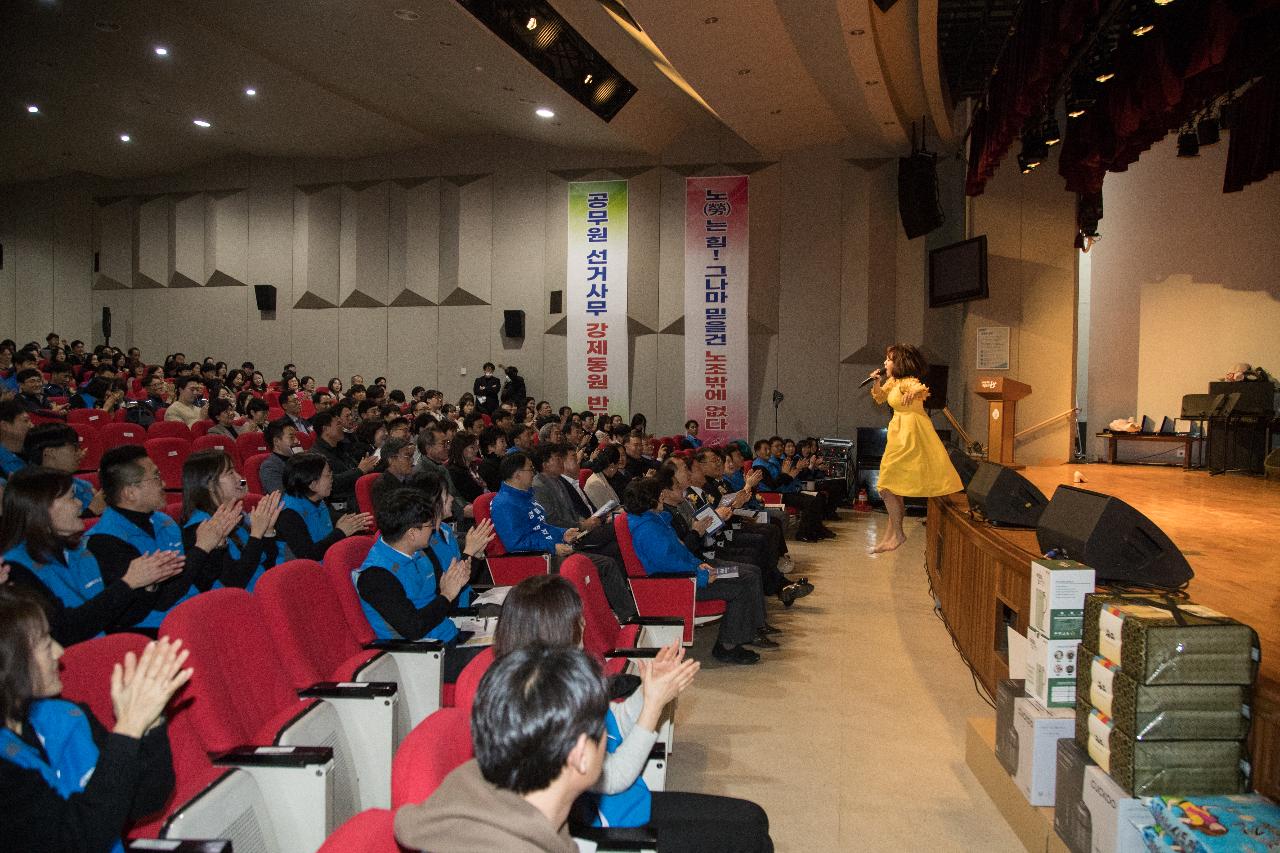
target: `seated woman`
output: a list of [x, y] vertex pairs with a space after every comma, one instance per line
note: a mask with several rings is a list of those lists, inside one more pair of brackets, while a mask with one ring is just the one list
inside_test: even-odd
[[[757, 804], [741, 799], [673, 791], [651, 792], [641, 776], [654, 744], [664, 708], [689, 686], [699, 669], [698, 661], [684, 659], [684, 650], [678, 642], [662, 650], [651, 660], [635, 660], [642, 684], [622, 702], [611, 702], [606, 718], [607, 750], [602, 773], [593, 791], [580, 799], [574, 811], [584, 822], [617, 827], [646, 826], [658, 832], [662, 851], [772, 851], [767, 814]], [[584, 623], [582, 602], [572, 583], [557, 575], [540, 575], [526, 579], [512, 589], [505, 600], [494, 641], [492, 661], [535, 644], [553, 648], [581, 648]], [[488, 660], [479, 659], [463, 674], [458, 683], [459, 706], [470, 701]]]
[[[435, 639], [445, 644], [443, 678], [451, 683], [482, 647], [463, 647], [466, 638], [448, 616], [455, 603], [466, 607], [470, 600], [471, 559], [482, 555], [493, 534], [490, 525], [479, 525], [468, 534], [464, 555], [443, 517], [447, 503], [443, 481], [431, 473], [419, 475], [425, 486], [397, 488], [384, 495], [374, 510], [380, 534], [364, 562], [352, 575], [365, 614], [378, 639]], [[427, 486], [428, 480], [434, 480], [434, 489]]]
[[109, 379], [101, 376], [94, 376], [84, 387], [81, 391], [71, 398], [68, 405], [72, 409], [86, 408], [91, 409], [100, 409], [109, 413], [113, 411], [124, 402], [125, 394], [124, 380]]
[[612, 500], [616, 504], [622, 503], [610, 480], [617, 475], [622, 465], [622, 454], [617, 445], [607, 444], [600, 448], [591, 464], [594, 472], [587, 480], [583, 488], [594, 507], [602, 507]]
[[[280, 561], [280, 552], [274, 537], [275, 524], [281, 508], [281, 497], [278, 491], [264, 496], [258, 503], [210, 554], [208, 577], [196, 580], [199, 588], [238, 587], [251, 591], [262, 574]], [[194, 452], [183, 465], [183, 545], [188, 550], [195, 547], [198, 526], [213, 516], [220, 506], [229, 504], [237, 507], [247, 493], [245, 481], [237, 471], [230, 456], [220, 448]]]
[[[753, 664], [759, 661], [759, 653], [744, 647], [748, 644], [773, 647], [777, 644], [762, 633], [766, 628], [763, 595], [757, 569], [753, 566], [699, 558], [687, 548], [673, 529], [670, 517], [662, 511], [663, 487], [654, 476], [635, 479], [627, 488], [623, 502], [635, 551], [647, 574], [680, 573], [696, 573], [697, 600], [722, 600], [726, 602], [726, 611], [719, 624], [719, 635], [711, 653], [717, 660], [737, 664]], [[737, 576], [721, 577], [717, 575], [717, 569], [736, 570]]]
[[[73, 475], [78, 471], [86, 451], [81, 447], [78, 433], [72, 428], [64, 424], [48, 423], [32, 427], [23, 441], [23, 455], [31, 466], [46, 467]], [[76, 497], [82, 505], [81, 514], [84, 518], [101, 515], [106, 506], [105, 496], [87, 481], [73, 476], [72, 485]]]
[[11, 583], [30, 590], [43, 607], [53, 638], [66, 646], [97, 636], [110, 627], [136, 622], [125, 614], [140, 608], [139, 617], [150, 609], [148, 597], [134, 592], [179, 574], [185, 564], [180, 554], [159, 552], [136, 557], [120, 579], [105, 585], [95, 557], [82, 545], [83, 525], [80, 519], [81, 503], [69, 474], [48, 468], [28, 467], [12, 475], [4, 491], [0, 528], [0, 553], [10, 568]]
[[479, 454], [479, 439], [475, 434], [459, 431], [450, 441], [448, 460], [446, 467], [459, 496], [465, 503], [470, 504], [488, 489], [479, 474], [476, 462]]
[[0, 732], [0, 793], [6, 805], [0, 812], [0, 833], [8, 850], [90, 853], [122, 850], [121, 840], [129, 823], [161, 809], [175, 786], [167, 727], [162, 713], [170, 697], [189, 679], [193, 670], [182, 668], [188, 653], [166, 637], [149, 645], [137, 660], [131, 651], [112, 676], [110, 691], [116, 722], [109, 734], [87, 709], [57, 698], [62, 689], [58, 661], [64, 649], [51, 635], [39, 603], [23, 592], [0, 587], [0, 706], [6, 718]]
[[[207, 431], [207, 435], [218, 435], [233, 439], [238, 435], [234, 422], [236, 411], [232, 401], [221, 396], [210, 401], [208, 408], [208, 418], [215, 424]], [[227, 391], [224, 385], [221, 391]]]
[[326, 500], [331, 492], [333, 481], [332, 471], [324, 457], [316, 452], [306, 452], [292, 456], [286, 461], [283, 475], [284, 495], [281, 511], [276, 521], [277, 538], [283, 542], [291, 558], [320, 561], [329, 547], [347, 536], [362, 533], [372, 524], [372, 516], [366, 513], [348, 513], [339, 517], [335, 523]]

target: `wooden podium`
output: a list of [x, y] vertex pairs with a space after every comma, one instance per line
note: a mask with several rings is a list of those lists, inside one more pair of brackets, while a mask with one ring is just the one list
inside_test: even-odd
[[988, 401], [988, 450], [987, 457], [988, 461], [1014, 468], [1021, 467], [1014, 464], [1015, 414], [1017, 401], [1029, 395], [1033, 391], [1029, 385], [1002, 376], [992, 377], [980, 377], [975, 381], [974, 392]]

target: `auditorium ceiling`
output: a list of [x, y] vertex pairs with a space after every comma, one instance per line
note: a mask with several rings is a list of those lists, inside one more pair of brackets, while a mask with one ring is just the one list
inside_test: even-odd
[[[38, 179], [79, 171], [113, 178], [169, 173], [234, 154], [298, 158], [359, 158], [499, 134], [551, 146], [656, 157], [689, 140], [739, 138], [766, 158], [821, 145], [842, 145], [850, 157], [892, 156], [908, 152], [913, 123], [925, 121], [944, 142], [954, 138], [938, 56], [938, 0], [899, 0], [885, 13], [869, 0], [555, 0], [550, 4], [638, 89], [612, 121], [607, 123], [560, 89], [473, 17], [462, 0], [6, 0], [0, 13], [0, 183]], [[551, 120], [533, 116], [539, 106], [556, 112]]]

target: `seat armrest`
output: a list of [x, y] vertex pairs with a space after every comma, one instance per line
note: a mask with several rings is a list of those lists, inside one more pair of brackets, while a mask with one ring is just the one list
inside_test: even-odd
[[666, 743], [662, 741], [656, 741], [650, 752], [648, 761], [657, 761], [666, 760], [668, 751]]
[[506, 551], [505, 553], [497, 555], [486, 555], [490, 559], [500, 559], [509, 557], [516, 558], [527, 558], [531, 557], [544, 558], [550, 558], [550, 553], [539, 551]]
[[642, 627], [651, 626], [655, 627], [662, 626], [683, 626], [683, 620], [678, 617], [633, 616], [622, 623], [627, 625], [634, 624]]
[[324, 764], [333, 761], [333, 749], [329, 747], [291, 746], [237, 746], [224, 753], [210, 757], [214, 766], [279, 767], [304, 767], [309, 765]]
[[[662, 649], [655, 647], [639, 648], [611, 649], [604, 653], [605, 658], [624, 658], [628, 659], [645, 658], [654, 658]], [[682, 626], [682, 620], [676, 620], [676, 624]]]
[[571, 836], [594, 842], [601, 853], [608, 851], [637, 851], [656, 850], [658, 845], [657, 833], [645, 827], [594, 827], [570, 822]]
[[442, 642], [435, 640], [422, 640], [414, 641], [399, 639], [390, 639], [388, 640], [376, 640], [363, 645], [363, 649], [400, 653], [418, 653], [443, 652], [444, 646]]
[[154, 853], [154, 851], [164, 851], [168, 853], [232, 853], [232, 843], [229, 839], [203, 840], [152, 839], [142, 838], [126, 841], [124, 848], [127, 853]]
[[448, 616], [463, 616], [476, 617], [478, 616], [479, 608], [473, 605], [474, 606], [456, 607], [450, 609]]
[[628, 580], [633, 583], [637, 581], [643, 582], [647, 580], [696, 579], [697, 576], [695, 572], [664, 572], [640, 577], [629, 577]]
[[394, 696], [398, 691], [398, 685], [394, 682], [319, 682], [297, 691], [299, 698], [334, 699], [346, 698], [363, 699]]

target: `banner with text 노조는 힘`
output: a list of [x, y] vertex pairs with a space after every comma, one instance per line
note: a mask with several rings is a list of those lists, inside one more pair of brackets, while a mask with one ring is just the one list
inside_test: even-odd
[[575, 409], [629, 416], [629, 362], [627, 328], [628, 184], [625, 180], [608, 181], [570, 182], [568, 190], [568, 239], [566, 287], [567, 377], [568, 404]]
[[748, 179], [745, 175], [714, 177], [694, 177], [686, 179], [685, 248], [685, 415], [698, 422], [703, 444], [721, 444], [730, 439], [748, 437]]

